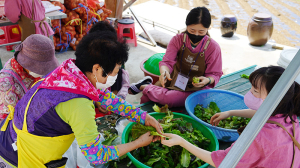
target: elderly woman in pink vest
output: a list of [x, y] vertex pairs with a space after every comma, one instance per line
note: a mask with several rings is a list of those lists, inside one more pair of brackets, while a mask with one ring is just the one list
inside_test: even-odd
[[46, 21], [45, 14], [45, 9], [43, 5], [42, 4], [41, 0], [6, 0], [5, 3], [5, 14], [6, 16], [10, 21], [14, 23], [18, 22], [19, 26], [21, 27], [22, 31], [21, 41], [23, 41], [29, 36], [32, 34], [41, 34], [49, 37], [55, 33], [53, 31]]
[[161, 74], [158, 83], [151, 85], [152, 81], [151, 77], [146, 77], [137, 83], [132, 84], [129, 89], [129, 93], [134, 94], [141, 92], [143, 93], [141, 100], [141, 104], [150, 101], [156, 102], [162, 104], [168, 104], [169, 107], [184, 106], [185, 99], [192, 93], [200, 90], [209, 89], [215, 87], [223, 73], [222, 72], [222, 66], [221, 49], [217, 42], [210, 37], [208, 33], [208, 30], [211, 24], [211, 16], [207, 8], [203, 7], [197, 7], [190, 11], [186, 19], [186, 23], [187, 27], [186, 31], [173, 37], [170, 42], [167, 48], [166, 53], [159, 65]]
[[30, 36], [21, 44], [17, 48], [14, 57], [7, 62], [4, 67], [0, 72], [0, 122], [9, 114], [8, 105], [15, 106], [17, 103], [30, 88], [32, 84], [39, 80], [43, 76], [54, 70], [59, 65], [58, 61], [55, 56], [55, 52], [53, 42], [48, 38], [42, 35], [35, 34]]

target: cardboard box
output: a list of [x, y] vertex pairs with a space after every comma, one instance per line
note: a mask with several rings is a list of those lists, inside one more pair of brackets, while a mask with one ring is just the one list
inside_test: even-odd
[[123, 0], [105, 0], [106, 8], [111, 10], [112, 12], [111, 16], [110, 14], [109, 17], [113, 18], [122, 19], [123, 7]]

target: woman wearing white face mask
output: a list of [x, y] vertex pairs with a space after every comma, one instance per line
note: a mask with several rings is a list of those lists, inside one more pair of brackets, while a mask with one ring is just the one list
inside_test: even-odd
[[[289, 167], [300, 168], [300, 132], [299, 122], [296, 116], [300, 116], [300, 87], [298, 83], [294, 82], [269, 119], [258, 134], [237, 165], [236, 168], [246, 168], [261, 167], [270, 168], [279, 167], [277, 168]], [[245, 95], [244, 100], [246, 104], [250, 109], [244, 110], [234, 110], [215, 114], [211, 119], [210, 123], [213, 125], [217, 125], [223, 119], [233, 116], [252, 118], [253, 116], [274, 86], [284, 71], [283, 67], [273, 66], [261, 68], [255, 71], [250, 75], [249, 79], [252, 86], [251, 90]], [[210, 152], [194, 146], [177, 135], [169, 134], [162, 134], [170, 138], [170, 140], [162, 140], [162, 144], [169, 146], [180, 145], [188, 150], [202, 160], [215, 167], [219, 166], [231, 148], [231, 146], [225, 150], [221, 150]]]
[[7, 105], [15, 106], [17, 103], [30, 88], [32, 84], [38, 80], [43, 76], [54, 70], [59, 64], [55, 56], [54, 46], [52, 41], [48, 38], [42, 35], [31, 35], [21, 44], [16, 48], [15, 56], [6, 63], [4, 67], [0, 72], [0, 123], [9, 113]]
[[121, 65], [127, 61], [128, 57], [128, 47], [125, 42], [121, 43], [111, 37], [115, 36], [110, 32], [93, 32], [85, 36], [78, 45], [75, 53], [76, 59], [69, 59], [65, 61], [51, 73], [45, 76], [44, 80], [37, 82], [23, 97], [16, 106], [14, 111], [10, 106], [10, 110], [16, 115], [11, 115], [0, 125], [1, 129], [0, 134], [0, 161], [9, 168], [13, 165], [19, 167], [60, 167], [65, 165], [67, 159], [62, 157], [74, 140], [75, 136], [81, 151], [89, 162], [96, 165], [102, 164], [115, 159], [135, 149], [149, 144], [156, 139], [149, 132], [143, 135], [138, 139], [132, 142], [115, 146], [106, 146], [101, 144], [101, 136], [98, 131], [95, 120], [95, 107], [93, 102], [99, 102], [102, 107], [108, 110], [123, 116], [132, 121], [155, 127], [158, 132], [161, 134], [162, 128], [158, 121], [140, 109], [136, 108], [120, 98], [119, 98], [105, 88], [113, 84]]

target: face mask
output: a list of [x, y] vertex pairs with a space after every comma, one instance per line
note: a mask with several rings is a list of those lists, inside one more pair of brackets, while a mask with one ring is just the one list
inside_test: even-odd
[[42, 75], [40, 75], [33, 72], [29, 72], [29, 74], [35, 78], [42, 77], [44, 76]]
[[244, 97], [244, 101], [247, 107], [253, 110], [258, 110], [262, 103], [263, 103], [263, 99], [259, 98], [256, 98], [251, 92], [250, 90]]
[[95, 77], [97, 82], [96, 83], [96, 88], [99, 89], [105, 89], [110, 87], [114, 84], [116, 80], [118, 75], [114, 76], [108, 76], [107, 80], [105, 84], [98, 82], [96, 75]]
[[191, 34], [188, 32], [187, 32], [189, 39], [195, 44], [202, 40], [205, 36], [202, 36]]

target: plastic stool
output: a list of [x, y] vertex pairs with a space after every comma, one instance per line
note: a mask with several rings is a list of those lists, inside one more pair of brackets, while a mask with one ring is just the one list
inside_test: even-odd
[[[125, 41], [128, 43], [134, 43], [135, 47], [137, 46], [137, 39], [135, 34], [135, 30], [134, 21], [131, 19], [122, 19], [118, 21], [118, 37], [119, 39], [123, 39], [123, 37], [128, 37], [131, 39]], [[130, 29], [130, 33], [124, 33], [124, 29], [125, 29], [128, 28]]]
[[[10, 26], [4, 26], [0, 28], [4, 31], [4, 34], [2, 35], [0, 35], [0, 45], [3, 44], [11, 43], [21, 41], [21, 31], [19, 25], [14, 25]], [[13, 49], [12, 46], [14, 45], [8, 45], [10, 46], [6, 46], [7, 50], [7, 51], [11, 51]]]

